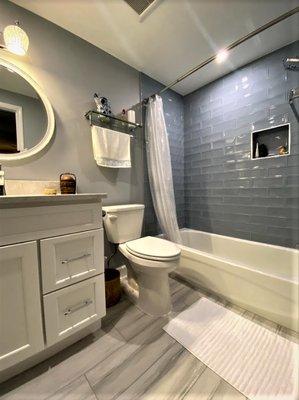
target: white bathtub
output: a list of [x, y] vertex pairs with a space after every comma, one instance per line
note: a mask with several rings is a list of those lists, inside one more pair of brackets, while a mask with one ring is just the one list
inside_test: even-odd
[[299, 257], [299, 250], [292, 249], [234, 238], [184, 228], [181, 232], [182, 241], [180, 267], [176, 270], [177, 274], [190, 281], [217, 293], [234, 303], [288, 328], [299, 331], [298, 314], [298, 296], [299, 287], [298, 283]]

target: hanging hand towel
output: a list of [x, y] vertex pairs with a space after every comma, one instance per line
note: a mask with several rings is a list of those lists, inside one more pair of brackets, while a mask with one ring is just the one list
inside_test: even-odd
[[123, 133], [118, 132], [108, 129], [97, 126], [92, 126], [91, 130], [92, 132], [92, 140], [94, 157], [97, 165], [104, 167], [113, 168], [131, 168], [130, 141], [130, 135]]

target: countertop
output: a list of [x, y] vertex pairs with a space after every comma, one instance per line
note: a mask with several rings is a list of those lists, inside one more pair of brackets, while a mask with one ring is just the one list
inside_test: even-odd
[[100, 202], [102, 199], [107, 197], [107, 193], [82, 193], [84, 194], [56, 195], [12, 195], [0, 196], [0, 208], [20, 207], [37, 206], [46, 206], [66, 204], [76, 204], [93, 203]]

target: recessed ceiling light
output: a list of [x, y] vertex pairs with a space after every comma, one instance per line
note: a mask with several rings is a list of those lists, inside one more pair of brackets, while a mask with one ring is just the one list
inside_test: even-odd
[[216, 60], [217, 63], [221, 63], [225, 61], [228, 57], [228, 51], [224, 49], [225, 50], [220, 50], [216, 56], [215, 60]]

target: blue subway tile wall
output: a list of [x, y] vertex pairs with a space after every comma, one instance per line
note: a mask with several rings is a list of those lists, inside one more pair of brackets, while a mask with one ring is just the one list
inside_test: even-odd
[[[170, 90], [162, 94], [165, 118], [169, 139], [172, 167], [174, 187], [178, 222], [180, 227], [185, 227], [185, 206], [184, 183], [184, 128], [183, 113], [184, 109], [183, 102], [183, 97], [173, 91]], [[145, 213], [144, 222], [144, 233], [150, 235], [155, 235], [161, 232], [155, 214], [151, 196], [146, 163], [146, 155], [144, 151], [144, 176], [145, 181], [144, 188]], [[140, 80], [141, 99], [146, 98], [162, 89], [164, 86], [146, 75], [141, 73]]]
[[[299, 86], [299, 72], [285, 70], [282, 61], [284, 57], [299, 56], [299, 42], [297, 41], [227, 75], [184, 97], [185, 199], [185, 227], [262, 242], [291, 247], [297, 247], [299, 242], [299, 125], [288, 103], [288, 96], [290, 89]], [[250, 147], [251, 131], [286, 123], [291, 123], [291, 155], [274, 158], [251, 160]]]

